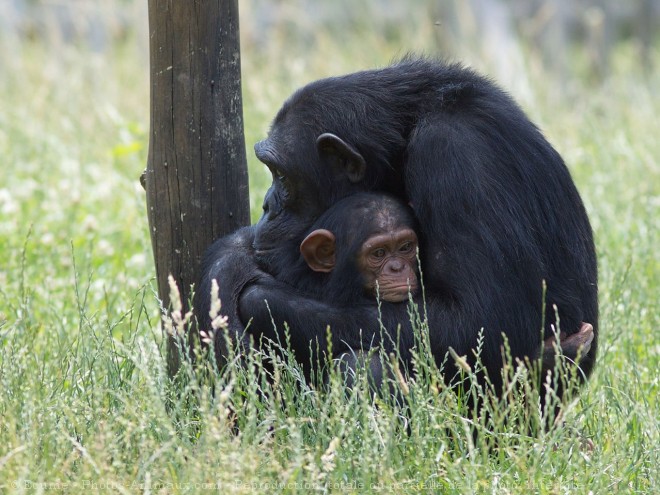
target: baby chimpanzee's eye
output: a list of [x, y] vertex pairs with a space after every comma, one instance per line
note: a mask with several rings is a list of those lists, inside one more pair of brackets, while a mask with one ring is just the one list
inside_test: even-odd
[[402, 253], [407, 253], [411, 252], [413, 248], [413, 243], [410, 241], [406, 241], [399, 249], [399, 251]]
[[375, 258], [380, 259], [384, 257], [386, 253], [385, 254], [385, 249], [381, 248], [375, 249], [377, 250], [372, 251], [372, 256]]

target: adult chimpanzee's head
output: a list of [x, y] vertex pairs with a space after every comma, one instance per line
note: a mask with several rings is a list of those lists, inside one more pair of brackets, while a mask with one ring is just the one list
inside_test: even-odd
[[[267, 250], [280, 245], [284, 241], [296, 239], [312, 224], [314, 220], [336, 200], [347, 194], [361, 189], [366, 169], [365, 160], [358, 152], [338, 137], [330, 133], [321, 134], [316, 140], [315, 146], [309, 146], [309, 142], [300, 134], [300, 142], [283, 145], [278, 142], [278, 134], [275, 130], [267, 139], [256, 144], [255, 149], [257, 157], [268, 167], [272, 175], [272, 184], [265, 196], [263, 206], [263, 215], [258, 225], [255, 245], [256, 251]], [[280, 148], [291, 153], [281, 153]]]
[[327, 297], [332, 300], [353, 303], [361, 296], [367, 295], [372, 298], [378, 295], [385, 302], [399, 302], [407, 300], [410, 292], [414, 293], [418, 289], [417, 264], [416, 256], [418, 242], [415, 230], [415, 220], [411, 209], [402, 202], [384, 194], [364, 193], [350, 196], [338, 202], [323, 214], [315, 223], [312, 230], [301, 243], [300, 251], [306, 263], [313, 271], [328, 274], [324, 288]]
[[384, 126], [382, 122], [392, 122], [395, 109], [380, 102], [368, 81], [361, 82], [351, 79], [333, 78], [315, 82], [301, 89], [286, 102], [276, 117], [267, 138], [255, 145], [256, 156], [271, 170], [273, 182], [265, 197], [263, 215], [256, 228], [254, 247], [259, 261], [272, 273], [277, 253], [286, 244], [293, 243], [297, 245], [316, 218], [339, 199], [356, 192], [368, 190], [386, 190], [402, 196], [403, 180], [398, 176], [400, 168], [390, 162], [401, 159], [406, 143], [399, 125]]

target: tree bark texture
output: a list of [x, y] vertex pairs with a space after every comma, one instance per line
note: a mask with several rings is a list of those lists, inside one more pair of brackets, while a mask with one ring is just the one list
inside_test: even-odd
[[[179, 288], [185, 312], [191, 295], [190, 286], [195, 282], [201, 256], [213, 240], [249, 223], [249, 197], [242, 111], [238, 0], [148, 0], [149, 11], [151, 99], [151, 130], [145, 182], [149, 223], [157, 275], [158, 293], [165, 309], [169, 307], [168, 274], [173, 276]], [[168, 346], [168, 366], [172, 376], [179, 367], [179, 356], [170, 335]]]

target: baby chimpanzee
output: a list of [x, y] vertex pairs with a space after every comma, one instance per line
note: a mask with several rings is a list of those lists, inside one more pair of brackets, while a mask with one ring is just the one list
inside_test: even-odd
[[[376, 305], [378, 300], [385, 303], [403, 303], [417, 292], [419, 286], [417, 264], [417, 252], [418, 240], [415, 230], [416, 224], [412, 209], [399, 200], [386, 194], [360, 193], [349, 196], [338, 202], [320, 216], [300, 245], [300, 256], [291, 271], [287, 282], [307, 294], [340, 307], [363, 305]], [[365, 365], [365, 350], [347, 349], [335, 349], [347, 374], [347, 382], [352, 383], [356, 367]], [[379, 357], [373, 354], [368, 363], [370, 377], [377, 388], [381, 386], [383, 369]], [[374, 318], [372, 334], [380, 323]]]

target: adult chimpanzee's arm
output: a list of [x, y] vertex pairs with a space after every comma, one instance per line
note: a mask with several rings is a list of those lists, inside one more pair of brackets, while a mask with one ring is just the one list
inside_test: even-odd
[[322, 361], [327, 351], [327, 331], [331, 330], [333, 354], [345, 352], [350, 349], [367, 350], [380, 344], [380, 328], [378, 320], [378, 311], [375, 304], [361, 304], [347, 308], [337, 307], [306, 296], [290, 286], [271, 277], [266, 276], [246, 289], [240, 297], [239, 310], [242, 320], [248, 327], [248, 332], [257, 342], [262, 336], [285, 345], [285, 325], [290, 328], [289, 336], [291, 347], [295, 352], [299, 362], [305, 366], [316, 361], [316, 350], [320, 351], [318, 356]]
[[[240, 337], [244, 334], [245, 328], [240, 318], [238, 308], [238, 302], [240, 294], [247, 285], [256, 281], [262, 274], [255, 263], [252, 245], [254, 237], [254, 227], [245, 227], [214, 242], [207, 250], [202, 261], [199, 280], [195, 291], [194, 308], [199, 330], [209, 332], [211, 328], [210, 308], [212, 280], [216, 280], [219, 290], [219, 298], [222, 305], [220, 314], [228, 317], [230, 335], [236, 335]], [[219, 334], [216, 337], [216, 350], [219, 357], [223, 354], [224, 344], [223, 336]]]
[[[544, 327], [547, 337], [550, 325], [555, 323], [553, 304], [557, 305], [562, 329], [571, 335], [579, 330], [583, 321], [597, 323], [595, 257], [588, 219], [568, 172], [560, 157], [515, 105], [499, 94], [490, 95], [459, 113], [440, 113], [420, 123], [410, 139], [404, 174], [408, 197], [419, 221], [422, 268], [427, 294], [431, 343], [435, 357], [443, 355], [447, 347], [474, 348], [481, 328], [485, 342], [483, 359], [490, 372], [499, 375], [503, 332], [514, 357], [538, 356]], [[544, 302], [543, 280], [548, 284]]]

